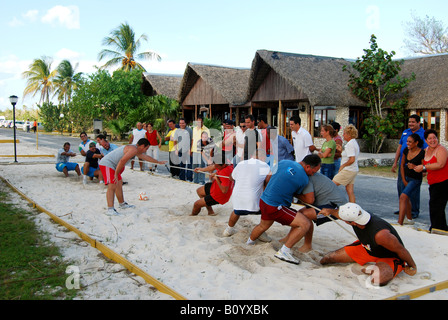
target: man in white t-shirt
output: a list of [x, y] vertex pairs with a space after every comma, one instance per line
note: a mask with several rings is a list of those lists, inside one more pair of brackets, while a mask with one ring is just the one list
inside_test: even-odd
[[243, 160], [244, 151], [245, 133], [245, 132], [247, 128], [244, 120], [243, 118], [240, 122], [239, 126], [236, 131], [236, 155], [233, 162], [234, 168], [236, 167], [239, 162]]
[[[262, 193], [270, 178], [270, 166], [264, 161], [266, 157], [264, 150], [258, 150], [258, 159], [256, 158], [254, 153], [253, 157], [247, 160], [240, 161], [231, 174], [231, 180], [235, 181], [233, 192], [232, 201], [234, 210], [231, 214], [227, 227], [222, 234], [225, 236], [230, 236], [236, 233], [235, 226], [241, 215], [261, 214], [259, 204]], [[260, 240], [271, 241], [266, 235]]]
[[87, 153], [88, 150], [89, 152], [89, 146], [90, 142], [92, 142], [88, 137], [86, 132], [81, 132], [80, 135], [81, 142], [79, 145], [79, 151], [81, 155], [85, 157]]
[[[130, 136], [129, 143], [129, 144], [136, 145], [139, 140], [143, 138], [146, 138], [146, 130], [143, 129], [143, 126], [141, 122], [137, 122], [136, 127], [132, 132]], [[142, 170], [143, 172], [143, 163], [140, 159], [139, 163], [141, 172]], [[131, 163], [131, 169], [133, 169], [134, 165], [134, 160], [132, 160]]]
[[291, 136], [292, 136], [295, 155], [295, 161], [300, 163], [304, 157], [312, 153], [316, 148], [313, 143], [310, 133], [301, 127], [301, 118], [298, 116], [292, 116], [289, 121], [291, 130]]

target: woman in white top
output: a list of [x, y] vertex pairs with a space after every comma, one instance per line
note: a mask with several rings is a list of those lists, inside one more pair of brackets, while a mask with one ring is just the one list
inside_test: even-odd
[[349, 202], [355, 203], [354, 184], [356, 176], [359, 170], [358, 165], [358, 158], [360, 151], [359, 146], [356, 140], [358, 136], [358, 131], [354, 126], [350, 124], [344, 129], [343, 134], [344, 139], [347, 143], [342, 154], [342, 164], [339, 169], [339, 171], [333, 179], [333, 182], [337, 185], [345, 185], [347, 193], [349, 198]]

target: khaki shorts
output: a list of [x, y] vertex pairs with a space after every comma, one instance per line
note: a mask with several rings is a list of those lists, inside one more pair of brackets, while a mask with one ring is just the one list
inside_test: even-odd
[[335, 177], [334, 175], [333, 181], [334, 181], [341, 185], [346, 186], [350, 184], [354, 184], [355, 180], [356, 177], [358, 173], [357, 171], [353, 171], [345, 170], [343, 168], [343, 170], [339, 172]]

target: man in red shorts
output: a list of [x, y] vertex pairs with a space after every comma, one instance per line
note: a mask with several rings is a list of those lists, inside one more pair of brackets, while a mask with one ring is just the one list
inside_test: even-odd
[[114, 197], [116, 197], [119, 203], [119, 207], [122, 209], [133, 208], [133, 206], [124, 201], [123, 189], [122, 188], [123, 183], [121, 174], [124, 170], [127, 163], [136, 156], [141, 160], [159, 164], [165, 164], [165, 161], [158, 161], [145, 154], [149, 147], [149, 142], [146, 138], [142, 138], [134, 145], [129, 144], [115, 149], [100, 160], [99, 165], [105, 183], [108, 187], [106, 195], [107, 205], [108, 206], [106, 214], [112, 216], [120, 215], [119, 214], [114, 207]]
[[320, 264], [325, 265], [335, 263], [346, 263], [355, 262], [363, 266], [369, 262], [375, 263], [375, 267], [369, 270], [363, 269], [366, 274], [372, 275], [372, 283], [375, 285], [384, 286], [402, 271], [412, 276], [416, 274], [417, 270], [416, 264], [408, 251], [404, 246], [402, 241], [397, 232], [389, 223], [382, 219], [365, 211], [358, 205], [354, 203], [348, 203], [339, 207], [339, 209], [322, 209], [321, 213], [327, 216], [331, 214], [351, 225], [359, 240], [338, 250], [328, 253], [321, 259]]
[[273, 174], [262, 195], [260, 201], [261, 219], [259, 224], [253, 229], [249, 238], [246, 243], [249, 245], [255, 244], [255, 241], [276, 222], [290, 227], [290, 231], [284, 239], [284, 244], [274, 256], [279, 259], [294, 264], [299, 264], [300, 262], [297, 258], [292, 255], [291, 249], [308, 231], [311, 225], [311, 221], [306, 216], [290, 207], [295, 196], [301, 194], [303, 190], [309, 181], [308, 176], [311, 176], [320, 169], [321, 161], [318, 155], [307, 155], [300, 163], [290, 160], [281, 160], [273, 169]]

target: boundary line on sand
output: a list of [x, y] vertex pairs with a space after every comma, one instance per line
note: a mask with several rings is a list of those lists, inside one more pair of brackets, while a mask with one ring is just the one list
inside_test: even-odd
[[22, 197], [33, 205], [33, 207], [42, 212], [47, 214], [51, 219], [75, 233], [82, 239], [101, 252], [108, 258], [120, 264], [133, 273], [141, 277], [149, 284], [155, 287], [158, 291], [171, 296], [177, 300], [187, 300], [186, 298], [161, 282], [154, 278], [138, 267], [126, 259], [103, 244], [99, 241], [92, 238], [60, 218], [39, 205], [11, 184], [8, 180], [1, 176], [0, 179], [5, 182], [8, 186]]
[[448, 281], [444, 281], [436, 284], [431, 285], [414, 290], [410, 291], [406, 293], [399, 294], [389, 298], [385, 299], [386, 300], [409, 300], [417, 298], [427, 294], [446, 289], [448, 289]]
[[[46, 155], [42, 154], [44, 155], [16, 155], [17, 158], [22, 157], [36, 158], [39, 157], [50, 157], [54, 158], [56, 156], [54, 155]], [[15, 155], [0, 155], [0, 158], [5, 157], [15, 157]]]

